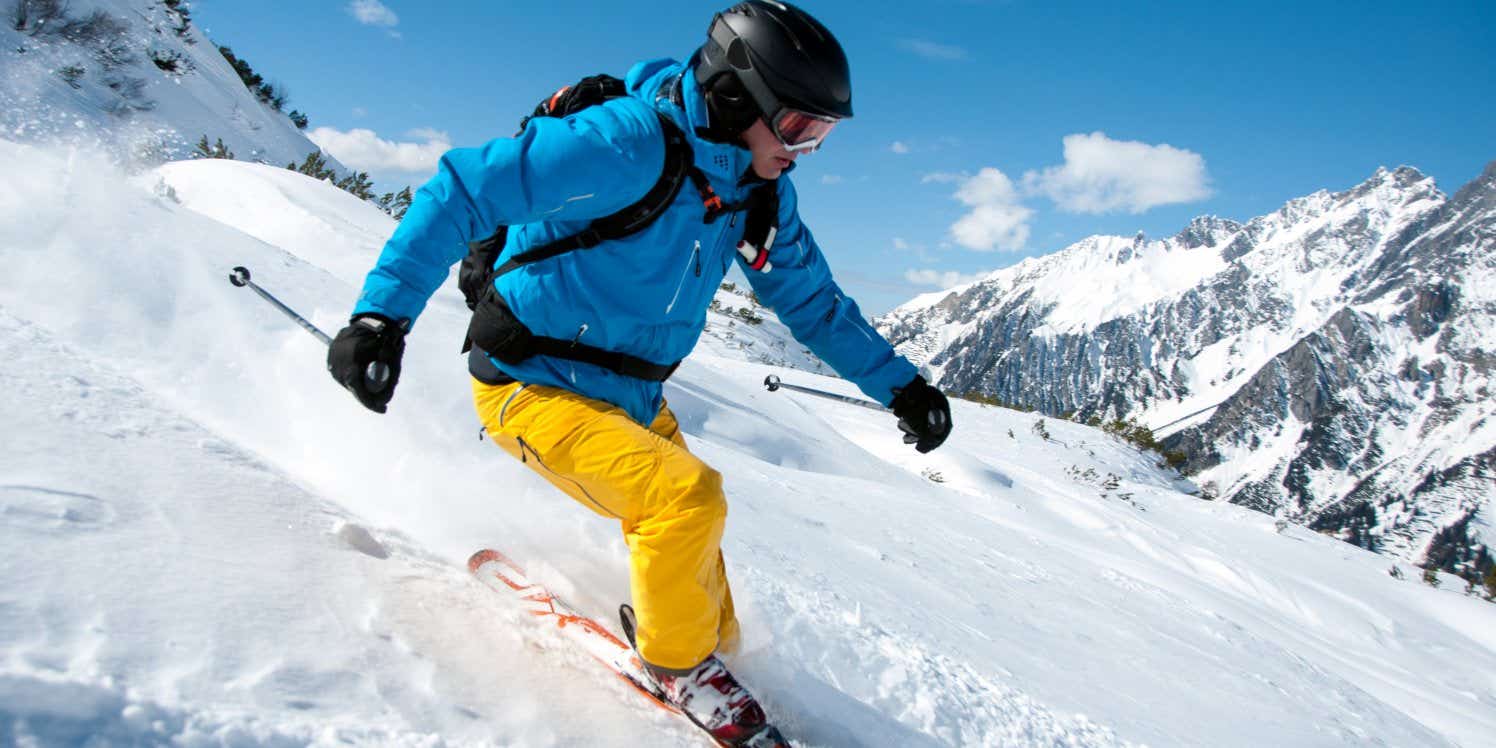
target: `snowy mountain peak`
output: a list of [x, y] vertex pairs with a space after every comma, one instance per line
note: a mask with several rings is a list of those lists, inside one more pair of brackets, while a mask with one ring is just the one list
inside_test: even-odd
[[1496, 159], [1487, 164], [1481, 175], [1461, 189], [1453, 201], [1459, 203], [1468, 202], [1479, 199], [1473, 195], [1480, 194], [1488, 195], [1496, 194]]
[[1352, 189], [1332, 196], [1334, 200], [1341, 203], [1362, 199], [1371, 196], [1387, 204], [1394, 205], [1428, 198], [1436, 195], [1442, 197], [1436, 187], [1433, 179], [1424, 175], [1417, 169], [1407, 166], [1401, 166], [1391, 170], [1381, 166], [1372, 177]]
[[1050, 256], [1031, 259], [960, 291], [958, 302], [898, 308], [877, 322], [900, 351], [927, 364], [947, 391], [974, 391], [1050, 413], [1076, 412], [1081, 417], [1132, 418], [1159, 429], [1188, 457], [1186, 468], [1226, 498], [1305, 522], [1364, 546], [1465, 571], [1479, 567], [1483, 544], [1473, 519], [1487, 502], [1469, 483], [1484, 480], [1484, 496], [1496, 495], [1490, 478], [1453, 479], [1450, 475], [1484, 476], [1480, 454], [1496, 446], [1496, 413], [1487, 405], [1496, 352], [1496, 170], [1496, 163], [1449, 201], [1430, 178], [1412, 167], [1382, 168], [1347, 191], [1316, 191], [1244, 224], [1204, 215], [1164, 242], [1092, 236]]
[[1195, 217], [1186, 227], [1173, 237], [1173, 241], [1183, 249], [1214, 248], [1233, 237], [1242, 230], [1243, 226], [1238, 222], [1211, 215]]

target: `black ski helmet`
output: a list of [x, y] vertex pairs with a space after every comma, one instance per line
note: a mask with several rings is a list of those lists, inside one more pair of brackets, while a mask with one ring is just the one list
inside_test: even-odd
[[721, 139], [730, 139], [749, 127], [758, 117], [771, 118], [782, 108], [790, 108], [821, 117], [839, 119], [852, 117], [850, 71], [844, 51], [829, 30], [809, 14], [793, 5], [773, 0], [747, 0], [715, 15], [709, 28], [706, 41], [692, 59], [696, 80], [706, 95], [711, 121], [710, 131]]

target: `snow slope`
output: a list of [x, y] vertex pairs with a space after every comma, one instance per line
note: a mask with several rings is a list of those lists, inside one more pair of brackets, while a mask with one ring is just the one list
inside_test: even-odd
[[[530, 624], [460, 567], [474, 548], [498, 545], [581, 609], [607, 619], [627, 594], [626, 549], [614, 529], [478, 438], [458, 346], [466, 312], [447, 287], [411, 337], [399, 391], [387, 416], [370, 415], [325, 376], [321, 345], [251, 294], [224, 282], [235, 264], [330, 333], [341, 324], [390, 221], [325, 184], [265, 167], [188, 162], [129, 179], [91, 155], [0, 142], [0, 414], [0, 586], [0, 742], [66, 746], [92, 737], [112, 744], [699, 745], [699, 738]], [[956, 432], [944, 448], [923, 457], [906, 447], [888, 415], [761, 388], [764, 375], [855, 395], [844, 381], [757, 364], [741, 350], [711, 343], [687, 361], [666, 388], [693, 449], [724, 473], [732, 511], [724, 546], [745, 626], [745, 650], [734, 665], [798, 745], [1494, 745], [1496, 726], [1496, 605], [1388, 575], [1388, 560], [1240, 507], [1191, 500], [1146, 456], [1085, 426], [1045, 419], [1050, 441], [1035, 434], [1035, 415], [955, 402]]]
[[[13, 28], [12, 2], [5, 2], [6, 23], [0, 25], [0, 132], [10, 139], [25, 142], [81, 142], [104, 148], [120, 162], [154, 165], [164, 160], [188, 158], [201, 137], [222, 142], [237, 158], [283, 166], [319, 149], [281, 113], [257, 100], [210, 39], [191, 23], [179, 34], [180, 17], [160, 0], [71, 0], [61, 3], [67, 20], [79, 21], [98, 11], [107, 14], [123, 30], [97, 41], [81, 42], [43, 31], [47, 24], [32, 23], [25, 31]], [[286, 85], [275, 79], [273, 69], [259, 69], [282, 91]], [[348, 170], [328, 156], [328, 164], [342, 174]], [[158, 58], [175, 68], [167, 71], [155, 63]], [[72, 83], [63, 74], [72, 68]], [[232, 40], [216, 40], [232, 47]]]

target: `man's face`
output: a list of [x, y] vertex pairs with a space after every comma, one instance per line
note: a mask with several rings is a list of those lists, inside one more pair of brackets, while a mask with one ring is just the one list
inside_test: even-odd
[[762, 179], [771, 181], [778, 178], [785, 169], [796, 160], [798, 153], [787, 150], [763, 119], [759, 117], [742, 135], [742, 139], [752, 155], [752, 168], [755, 174]]

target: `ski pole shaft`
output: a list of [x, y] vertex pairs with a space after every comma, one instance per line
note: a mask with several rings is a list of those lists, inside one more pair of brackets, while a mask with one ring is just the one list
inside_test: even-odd
[[[262, 298], [275, 307], [324, 344], [330, 346], [332, 342], [332, 338], [251, 280], [250, 270], [242, 266], [236, 266], [229, 277], [231, 284], [237, 287], [248, 287]], [[371, 392], [381, 392], [387, 385], [390, 373], [388, 365], [380, 362], [371, 362], [365, 372], [366, 385]]]
[[838, 401], [881, 412], [888, 412], [887, 408], [877, 403], [859, 398], [841, 395], [803, 386], [784, 383], [775, 375], [767, 375], [763, 383], [769, 391], [773, 392], [782, 388], [822, 398]]
[[230, 282], [237, 287], [247, 287], [274, 306], [304, 329], [317, 338], [325, 345], [331, 345], [332, 339], [321, 330], [251, 280], [250, 273], [247, 268], [240, 266], [234, 268], [229, 277]]

